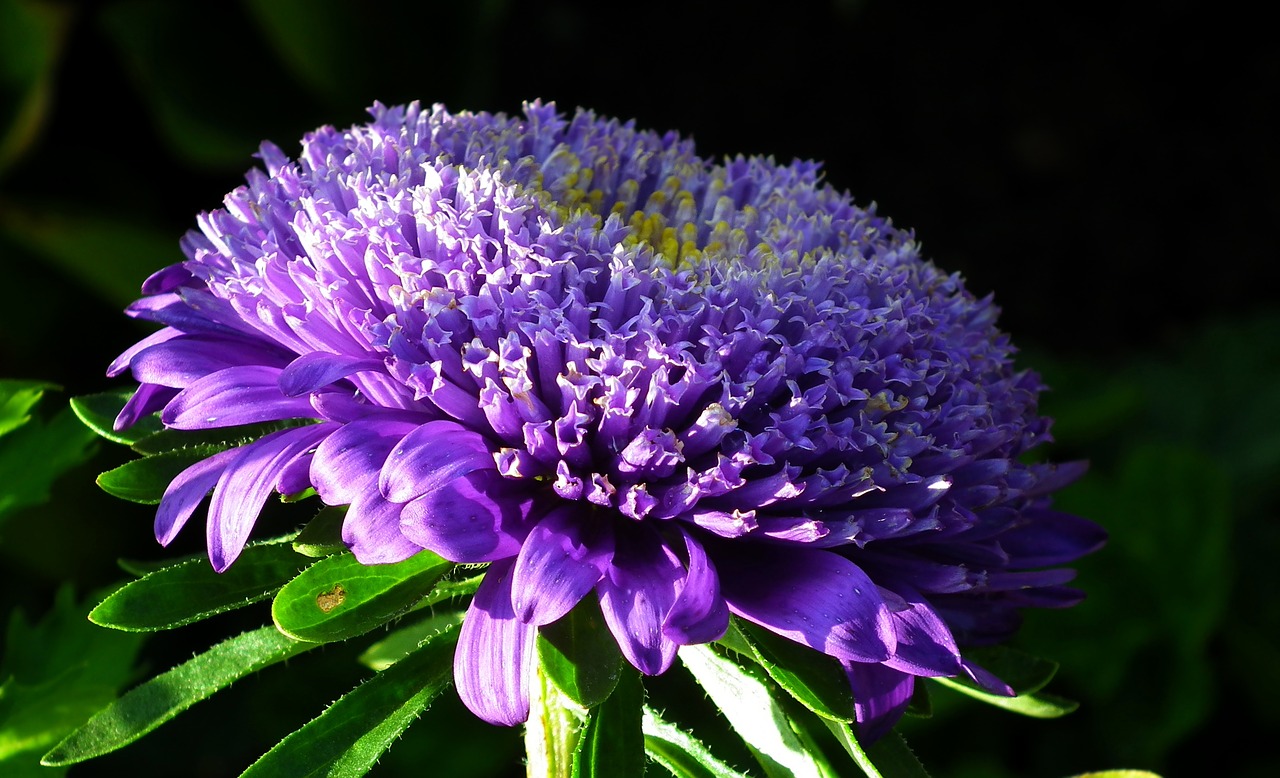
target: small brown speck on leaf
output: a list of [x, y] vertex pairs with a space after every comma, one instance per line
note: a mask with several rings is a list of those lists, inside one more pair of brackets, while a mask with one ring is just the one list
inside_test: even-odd
[[335, 584], [332, 589], [317, 595], [316, 600], [317, 605], [324, 613], [328, 613], [343, 603], [345, 599], [346, 593], [344, 587], [340, 584]]

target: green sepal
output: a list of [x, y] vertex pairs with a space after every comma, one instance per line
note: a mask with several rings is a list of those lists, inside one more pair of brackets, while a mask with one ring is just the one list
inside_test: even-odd
[[642, 726], [646, 753], [650, 759], [663, 767], [677, 778], [748, 778], [745, 774], [734, 769], [716, 757], [705, 745], [683, 730], [665, 721], [647, 705], [643, 712]]
[[453, 656], [458, 630], [450, 629], [422, 643], [421, 647], [363, 683], [333, 703], [318, 717], [285, 738], [245, 771], [240, 778], [354, 778], [365, 775], [392, 744], [451, 682]]
[[319, 511], [298, 534], [293, 543], [294, 550], [307, 557], [320, 558], [345, 551], [347, 547], [342, 540], [341, 533], [347, 510], [346, 506], [327, 506]]
[[848, 677], [835, 658], [777, 635], [746, 621], [735, 619], [730, 627], [751, 650], [751, 655], [779, 685], [804, 706], [821, 717], [844, 722], [853, 722], [856, 717], [853, 695]]
[[157, 413], [150, 415], [139, 420], [127, 430], [117, 431], [112, 428], [116, 418], [133, 393], [133, 389], [123, 389], [77, 397], [70, 400], [71, 409], [83, 423], [101, 437], [116, 443], [132, 446], [142, 439], [152, 436], [162, 430], [163, 426]]
[[88, 619], [101, 626], [127, 631], [154, 631], [172, 629], [269, 598], [305, 566], [308, 560], [295, 552], [286, 539], [248, 545], [234, 564], [225, 573], [217, 574], [204, 557], [193, 558], [150, 572], [118, 589], [90, 612]]
[[320, 559], [283, 587], [273, 600], [272, 615], [276, 625], [286, 635], [313, 642], [331, 642], [344, 640], [367, 632], [399, 616], [432, 592], [437, 582], [453, 567], [452, 563], [425, 549], [399, 564], [363, 565], [350, 553], [337, 554]]
[[644, 689], [638, 672], [628, 666], [615, 681], [613, 690], [607, 699], [589, 711], [586, 725], [579, 738], [573, 761], [572, 778], [643, 778], [645, 771], [645, 740], [642, 725], [642, 713], [644, 705]]
[[189, 467], [223, 450], [209, 445], [195, 448], [175, 450], [130, 461], [98, 476], [97, 485], [111, 495], [129, 501], [151, 505], [158, 504], [172, 480]]
[[545, 673], [571, 699], [583, 707], [590, 708], [600, 704], [610, 697], [619, 681], [623, 668], [623, 660], [615, 639], [605, 623], [596, 597], [585, 597], [565, 616], [553, 623], [539, 628], [537, 644], [538, 660]]
[[776, 694], [786, 695], [773, 685], [758, 666], [745, 667], [718, 653], [708, 645], [690, 645], [682, 647], [678, 655], [683, 663], [755, 756], [766, 775], [772, 778], [824, 778], [828, 773], [820, 755], [810, 751], [798, 735]]
[[114, 751], [135, 741], [196, 703], [209, 697], [242, 677], [315, 647], [314, 643], [295, 641], [268, 626], [229, 639], [180, 665], [137, 686], [97, 713], [82, 726], [70, 734], [44, 756], [41, 763], [48, 766], [62, 766], [76, 763]]

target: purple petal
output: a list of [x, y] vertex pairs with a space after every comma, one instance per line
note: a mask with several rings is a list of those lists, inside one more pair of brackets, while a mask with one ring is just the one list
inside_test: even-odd
[[623, 654], [633, 666], [648, 675], [661, 674], [671, 665], [678, 648], [678, 644], [663, 632], [662, 625], [676, 600], [678, 583], [685, 577], [685, 571], [673, 554], [662, 545], [656, 533], [643, 525], [619, 524], [617, 544], [612, 566], [596, 587], [604, 617]]
[[1016, 696], [1016, 691], [1006, 683], [979, 665], [965, 658], [962, 662], [963, 672], [983, 689], [993, 694], [1009, 697]]
[[1090, 521], [1073, 515], [1049, 510], [1029, 510], [1024, 514], [1025, 524], [1000, 535], [1000, 545], [1010, 557], [1010, 568], [1023, 568], [1054, 566], [1072, 561], [1101, 548], [1107, 540], [1107, 533], [1102, 528]]
[[254, 364], [283, 367], [287, 360], [279, 350], [262, 345], [215, 336], [183, 336], [169, 340], [137, 353], [132, 359], [130, 367], [134, 378], [141, 382], [179, 388], [183, 388], [212, 373], [234, 367]]
[[401, 530], [408, 539], [454, 562], [469, 563], [492, 561], [516, 556], [528, 530], [527, 519], [533, 505], [525, 490], [499, 475], [496, 469], [473, 471], [457, 478], [404, 505], [401, 514]]
[[276, 481], [280, 467], [314, 446], [336, 429], [333, 424], [318, 424], [275, 432], [238, 449], [239, 455], [229, 462], [218, 480], [209, 509], [207, 531], [210, 559], [216, 572], [223, 572], [240, 553], [259, 514]]
[[662, 627], [664, 634], [678, 644], [685, 645], [715, 641], [724, 636], [729, 622], [729, 610], [721, 594], [719, 578], [712, 562], [708, 559], [702, 546], [689, 533], [683, 532], [685, 546], [688, 556], [688, 573], [680, 589], [674, 604], [667, 614]]
[[121, 374], [130, 367], [134, 356], [151, 347], [183, 335], [179, 330], [167, 327], [145, 337], [117, 357], [111, 364], [106, 373], [108, 377], [114, 377]]
[[346, 424], [319, 445], [311, 462], [310, 480], [323, 501], [330, 505], [351, 504], [364, 490], [373, 489], [387, 455], [397, 442], [415, 427], [403, 422], [371, 419]]
[[953, 676], [961, 671], [960, 654], [948, 626], [919, 593], [904, 587], [899, 587], [892, 595], [902, 598], [908, 606], [905, 610], [893, 610], [892, 615], [897, 643], [893, 657], [883, 663], [887, 667], [920, 676]]
[[278, 384], [281, 368], [255, 365], [223, 369], [208, 375], [192, 383], [171, 400], [162, 413], [162, 421], [168, 426], [179, 429], [203, 429], [296, 418], [312, 418], [314, 414], [307, 398], [288, 398], [281, 393]]
[[438, 420], [424, 423], [406, 436], [390, 451], [379, 478], [379, 488], [383, 495], [394, 502], [404, 503], [438, 489], [462, 475], [477, 470], [495, 468], [495, 460], [483, 437], [452, 421]]
[[300, 356], [285, 367], [279, 378], [279, 388], [285, 396], [296, 397], [319, 389], [358, 372], [369, 370], [383, 370], [383, 360], [375, 358], [346, 356], [322, 352], [313, 352]]
[[113, 423], [113, 429], [118, 432], [130, 427], [139, 420], [162, 409], [179, 393], [177, 389], [142, 383], [122, 408]]
[[892, 617], [875, 584], [856, 564], [834, 553], [820, 550], [780, 546], [740, 549], [723, 542], [714, 548], [725, 598], [733, 612], [788, 638], [841, 659], [857, 662], [881, 662], [894, 654], [896, 639]]
[[145, 294], [150, 295], [170, 292], [193, 278], [192, 274], [186, 269], [184, 261], [170, 265], [155, 272], [144, 281], [140, 290]]
[[529, 716], [529, 686], [533, 665], [536, 627], [517, 618], [511, 602], [512, 572], [513, 561], [500, 561], [491, 565], [475, 594], [462, 625], [454, 663], [454, 677], [459, 696], [465, 705], [479, 717], [494, 724], [511, 726], [524, 722]]
[[342, 528], [342, 541], [351, 549], [358, 561], [366, 565], [395, 563], [405, 560], [422, 550], [422, 547], [405, 538], [401, 531], [400, 520], [402, 505], [385, 500], [374, 488], [374, 479], [371, 475], [366, 481], [367, 488], [357, 495], [347, 511]]
[[571, 610], [601, 579], [610, 564], [614, 554], [614, 535], [609, 519], [579, 506], [570, 504], [553, 510], [539, 521], [526, 537], [515, 562], [512, 599], [515, 610], [522, 621], [539, 626], [552, 623]]
[[154, 529], [157, 540], [162, 546], [167, 546], [175, 537], [207, 494], [214, 488], [226, 467], [240, 452], [240, 448], [233, 448], [215, 454], [187, 468], [171, 481], [164, 494], [158, 507], [154, 522]]
[[875, 663], [845, 662], [844, 667], [852, 689], [860, 739], [865, 743], [873, 742], [889, 732], [899, 719], [909, 703], [914, 690], [914, 676]]

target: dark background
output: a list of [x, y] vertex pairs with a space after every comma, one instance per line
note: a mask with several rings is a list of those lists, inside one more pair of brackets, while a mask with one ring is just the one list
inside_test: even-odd
[[[336, 0], [246, 0], [217, 4], [125, 0], [85, 4], [0, 0], [0, 267], [0, 376], [52, 380], [72, 396], [119, 385], [102, 376], [107, 362], [146, 331], [118, 313], [150, 271], [179, 260], [178, 237], [238, 183], [264, 137], [291, 152], [303, 133], [322, 124], [351, 125], [373, 100], [443, 102], [453, 109], [519, 112], [521, 101], [538, 97], [693, 135], [706, 157], [740, 153], [822, 159], [829, 182], [919, 233], [929, 257], [1002, 306], [1002, 324], [1050, 386], [1044, 411], [1058, 419], [1055, 458], [1091, 458], [1093, 474], [1064, 494], [1060, 505], [1101, 521], [1114, 535], [1108, 549], [1079, 566], [1090, 600], [1070, 612], [1031, 614], [1021, 644], [1065, 663], [1053, 689], [1084, 703], [1071, 718], [1033, 722], [940, 698], [933, 720], [909, 723], [906, 735], [937, 776], [1063, 776], [1091, 769], [1134, 767], [1180, 774], [1270, 775], [1277, 759], [1263, 753], [1280, 687], [1280, 615], [1273, 603], [1280, 451], [1280, 270], [1274, 241], [1280, 209], [1279, 45], [1263, 18], [1224, 3], [1117, 4], [1093, 13], [1074, 3], [996, 4], [864, 1], [662, 5], [553, 2], [359, 3]], [[6, 520], [0, 544], [0, 576], [15, 607], [34, 617], [50, 607], [58, 581], [71, 580], [78, 595], [119, 578], [115, 557], [162, 558], [150, 539], [148, 508], [115, 502], [92, 487], [93, 474], [126, 460], [127, 452], [104, 444], [93, 461], [62, 479], [51, 503]], [[297, 669], [268, 671], [117, 755], [71, 770], [73, 777], [115, 767], [165, 775], [159, 766], [183, 759], [183, 774], [232, 775], [363, 675], [340, 649]], [[516, 736], [474, 724], [452, 703], [438, 703], [374, 774], [416, 773], [461, 742], [470, 760], [447, 774], [479, 775], [519, 759]], [[149, 639], [141, 657], [160, 670], [231, 632], [226, 623]]]

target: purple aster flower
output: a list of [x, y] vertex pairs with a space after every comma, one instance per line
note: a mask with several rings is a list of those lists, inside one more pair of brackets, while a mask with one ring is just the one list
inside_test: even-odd
[[296, 161], [266, 143], [257, 169], [182, 241], [187, 260], [153, 275], [128, 313], [165, 326], [121, 355], [109, 372], [130, 372], [141, 385], [116, 421], [121, 429], [158, 410], [168, 428], [191, 430], [278, 421], [295, 422], [252, 442], [211, 456], [173, 479], [156, 514], [156, 537], [168, 544], [211, 490], [207, 522], [209, 557], [219, 572], [236, 560], [268, 495], [315, 490], [326, 504], [347, 506], [342, 538], [364, 564], [398, 562], [425, 548], [458, 563], [489, 563], [462, 627], [454, 666], [459, 695], [474, 712], [493, 723], [514, 724], [527, 718], [535, 632], [594, 596], [624, 657], [644, 674], [663, 673], [682, 646], [722, 637], [731, 613], [838, 659], [848, 672], [863, 733], [874, 737], [898, 720], [918, 677], [967, 675], [991, 691], [1013, 693], [959, 650], [1005, 639], [1016, 629], [1020, 608], [1066, 606], [1080, 599], [1063, 565], [1100, 546], [1104, 534], [1090, 522], [1048, 509], [1048, 494], [1081, 473], [1080, 465], [1025, 464], [1020, 455], [1048, 438], [1048, 421], [1037, 415], [1038, 378], [1015, 369], [993, 305], [920, 257], [914, 237], [821, 182], [816, 163], [739, 157], [716, 164], [696, 156], [692, 141], [579, 112], [569, 119], [536, 102], [519, 117], [375, 105], [369, 125], [309, 134]]

